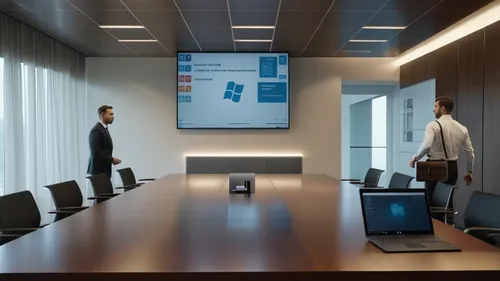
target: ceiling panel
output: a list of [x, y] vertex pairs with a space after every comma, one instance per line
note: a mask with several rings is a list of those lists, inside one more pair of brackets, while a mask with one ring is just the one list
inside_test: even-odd
[[349, 42], [341, 49], [344, 50], [363, 51], [370, 51], [375, 48], [379, 46], [382, 43], [378, 42], [361, 43], [357, 42]]
[[231, 17], [233, 25], [273, 25], [274, 27], [276, 21], [277, 11], [235, 11], [231, 10]]
[[154, 11], [162, 10], [173, 11], [177, 11], [177, 7], [176, 7], [174, 2], [172, 1], [158, 0], [122, 0], [129, 9], [133, 10]]
[[118, 39], [133, 39], [137, 40], [141, 39], [154, 39], [150, 33], [145, 29], [107, 29], [108, 32], [112, 35]]
[[248, 10], [249, 11], [274, 11], [278, 10], [279, 2], [279, 0], [250, 0], [252, 1], [244, 0], [229, 0], [230, 8], [233, 11], [238, 11], [242, 10], [244, 11]]
[[362, 29], [352, 39], [361, 40], [387, 40], [389, 39], [399, 32], [401, 30], [386, 30], [382, 29], [374, 30]]
[[282, 0], [282, 2], [280, 10], [283, 11], [327, 11], [331, 5], [333, 1], [334, 0], [310, 0], [306, 1], [302, 0]]
[[226, 0], [172, 0], [170, 1], [176, 2], [179, 7], [182, 11], [186, 10], [201, 11], [227, 11], [227, 5]]
[[257, 39], [255, 38], [264, 39], [272, 39], [274, 31], [273, 29], [235, 29], [233, 30], [234, 38], [237, 39]]
[[140, 24], [133, 16], [128, 10], [87, 10], [83, 12], [99, 25], [136, 25]]
[[[0, 10], [88, 56], [175, 56], [178, 51], [234, 51], [233, 33], [235, 39], [273, 39], [273, 43], [236, 43], [236, 51], [268, 51], [271, 46], [273, 51], [284, 51], [296, 56], [320, 57], [325, 56], [374, 57], [395, 56], [411, 48], [494, 0], [295, 0], [107, 0], [0, 0]], [[231, 30], [231, 20], [233, 25], [276, 25], [276, 30]], [[147, 29], [121, 30], [114, 29], [102, 30], [97, 24], [116, 25], [132, 25], [143, 24]], [[151, 44], [122, 44], [116, 39], [145, 39], [156, 38], [160, 42]], [[406, 30], [385, 30], [361, 29], [365, 24], [381, 26], [386, 25], [407, 26]], [[388, 40], [384, 43], [349, 43], [349, 39]]]
[[418, 11], [414, 11], [412, 10], [403, 12], [399, 11], [391, 10], [385, 10], [378, 12], [376, 16], [372, 19], [371, 19], [367, 25], [374, 26], [407, 26], [419, 17], [422, 13]]
[[161, 57], [168, 56], [169, 54], [160, 44], [156, 43], [124, 43], [124, 45], [133, 50], [138, 56], [145, 57]]
[[376, 12], [371, 10], [363, 11], [330, 11], [328, 15], [303, 54], [305, 56], [331, 56], [344, 45], [347, 41], [351, 39], [353, 35], [361, 29], [364, 25]]
[[46, 10], [53, 9], [71, 9], [73, 8], [71, 4], [64, 0], [51, 0], [47, 1], [41, 0], [15, 0], [15, 2], [28, 9], [48, 9]]
[[[319, 24], [326, 11], [281, 11], [280, 13], [279, 20], [274, 37], [273, 47], [273, 51], [279, 51], [288, 50], [292, 56], [299, 56]], [[296, 20], [300, 18], [300, 21]]]
[[[120, 0], [67, 0], [67, 1], [72, 3], [72, 4], [80, 9], [85, 11], [94, 10], [116, 10], [125, 9], [124, 5], [122, 4]], [[53, 0], [35, 0], [33, 1], [44, 2], [49, 2]], [[58, 0], [56, 1], [60, 1], [62, 0]]]
[[237, 51], [248, 52], [269, 52], [271, 45], [271, 43], [264, 42], [256, 43], [237, 42], [236, 45], [236, 49]]
[[[380, 9], [389, 0], [336, 0], [333, 5], [331, 10], [360, 11], [376, 11]], [[417, 0], [412, 0], [415, 1], [419, 1]]]
[[223, 26], [230, 27], [229, 14], [226, 9], [226, 11], [215, 11], [211, 12], [201, 11], [183, 11], [182, 14], [187, 23], [189, 27], [201, 27], [209, 25], [210, 26]]

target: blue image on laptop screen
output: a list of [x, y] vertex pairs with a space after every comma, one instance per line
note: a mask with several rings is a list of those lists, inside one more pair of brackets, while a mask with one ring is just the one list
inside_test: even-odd
[[368, 235], [419, 233], [432, 233], [432, 223], [429, 217], [429, 213], [424, 192], [383, 192], [377, 193], [375, 192], [363, 193], [363, 210], [365, 213], [365, 222]]

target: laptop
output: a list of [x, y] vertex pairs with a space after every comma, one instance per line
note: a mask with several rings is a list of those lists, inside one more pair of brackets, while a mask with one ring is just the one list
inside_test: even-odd
[[408, 252], [425, 252], [460, 251], [462, 250], [449, 243], [435, 236], [428, 202], [426, 189], [420, 188], [391, 189], [381, 188], [365, 188], [359, 190], [364, 224], [365, 234], [369, 242], [370, 242], [385, 252], [393, 253]]

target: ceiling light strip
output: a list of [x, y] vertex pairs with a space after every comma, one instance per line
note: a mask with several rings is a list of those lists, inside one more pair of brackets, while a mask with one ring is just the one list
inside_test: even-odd
[[144, 29], [145, 27], [141, 25], [100, 25], [99, 27], [103, 29]]
[[366, 40], [356, 39], [352, 39], [350, 40], [349, 41], [349, 42], [354, 43], [382, 43], [388, 41], [386, 40]]
[[126, 43], [155, 43], [159, 41], [155, 39], [154, 39], [120, 39], [119, 42]]
[[[245, 26], [247, 25], [243, 25], [239, 26], [232, 26], [233, 29], [274, 29], [275, 27], [276, 26], [266, 25], [251, 25]], [[228, 1], [230, 0], [226, 0]]]
[[238, 42], [272, 42], [272, 39], [236, 39], [233, 41]]
[[468, 35], [486, 27], [500, 20], [500, 1], [495, 1], [463, 19], [457, 23], [430, 38], [422, 43], [402, 54], [396, 59], [394, 63], [399, 66], [400, 66], [427, 54], [462, 38]]
[[380, 30], [378, 29], [385, 30], [402, 30], [407, 28], [407, 26], [365, 26], [361, 29], [373, 29]]

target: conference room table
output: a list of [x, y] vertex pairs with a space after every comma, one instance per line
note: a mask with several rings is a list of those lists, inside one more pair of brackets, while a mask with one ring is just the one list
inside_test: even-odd
[[461, 252], [411, 253], [386, 253], [367, 242], [364, 231], [358, 187], [325, 175], [304, 174], [300, 175], [256, 175], [256, 193], [249, 196], [244, 194], [228, 194], [228, 175], [194, 175], [172, 174], [125, 193], [15, 240], [0, 247], [0, 280], [139, 280], [256, 280], [275, 280], [280, 277], [289, 280], [351, 280], [351, 278], [369, 280], [449, 280], [461, 277], [479, 279], [500, 280], [500, 250], [438, 221], [433, 222], [437, 236], [461, 248]]

